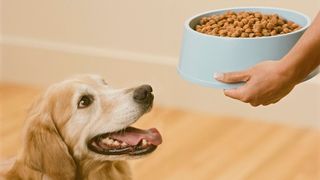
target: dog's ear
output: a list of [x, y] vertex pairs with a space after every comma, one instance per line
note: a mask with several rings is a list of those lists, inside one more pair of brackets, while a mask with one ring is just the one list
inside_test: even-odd
[[28, 126], [26, 127], [25, 136], [24, 135], [25, 140], [23, 156], [24, 162], [31, 168], [39, 171], [53, 179], [65, 179], [63, 180], [75, 179], [76, 175], [76, 166], [74, 160], [70, 154], [67, 146], [64, 142], [58, 131], [52, 118], [48, 110], [45, 110], [38, 106], [34, 106], [36, 107], [32, 107], [31, 112], [27, 120]]

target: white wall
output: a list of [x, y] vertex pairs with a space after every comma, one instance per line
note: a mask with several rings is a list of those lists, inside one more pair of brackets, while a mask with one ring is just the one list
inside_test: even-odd
[[320, 126], [320, 77], [315, 78], [311, 81], [300, 85], [286, 98], [278, 104], [267, 107], [253, 108], [245, 104], [224, 97], [221, 91], [197, 86], [184, 81], [178, 76], [175, 69], [178, 59], [182, 33], [182, 25], [184, 20], [194, 14], [211, 9], [238, 6], [273, 6], [294, 9], [313, 17], [320, 8], [319, 0], [302, 1], [298, 0], [266, 1], [227, 1], [217, 0], [212, 2], [208, 1], [165, 0], [159, 1], [146, 0], [128, 1], [106, 0], [56, 0], [52, 1], [36, 0], [23, 1], [19, 0], [1, 0], [1, 33], [3, 37], [1, 41], [2, 59], [2, 81], [47, 85], [76, 73], [97, 73], [105, 76], [108, 81], [118, 87], [135, 85], [141, 83], [149, 83], [153, 85], [155, 90], [157, 103], [165, 105], [203, 111], [225, 116], [235, 116], [307, 126]]
[[319, 0], [309, 0], [303, 1], [299, 0], [263, 1], [257, 1], [241, 0], [235, 1], [217, 0], [213, 1], [195, 0], [160, 0], [162, 1], [148, 0], [122, 1], [116, 0], [56, 0], [52, 1], [40, 0], [29, 0], [25, 1], [17, 0], [3, 0], [3, 7], [0, 12], [3, 16], [3, 32], [4, 36], [13, 36], [33, 38], [45, 41], [71, 43], [102, 48], [118, 49], [139, 52], [155, 54], [165, 56], [178, 57], [182, 32], [182, 24], [185, 19], [196, 13], [212, 9], [236, 6], [270, 6], [281, 7], [298, 10], [312, 17], [313, 17], [320, 8]]

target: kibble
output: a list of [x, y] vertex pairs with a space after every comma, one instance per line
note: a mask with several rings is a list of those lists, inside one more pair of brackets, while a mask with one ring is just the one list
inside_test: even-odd
[[228, 11], [219, 15], [213, 15], [209, 17], [202, 17], [200, 20], [198, 25], [196, 25], [195, 30], [202, 33], [216, 36], [231, 37], [252, 38], [256, 37], [269, 36], [276, 36], [276, 35], [289, 33], [297, 30], [301, 28], [301, 26], [293, 22], [280, 17], [278, 14], [263, 14], [259, 12], [238, 12]]

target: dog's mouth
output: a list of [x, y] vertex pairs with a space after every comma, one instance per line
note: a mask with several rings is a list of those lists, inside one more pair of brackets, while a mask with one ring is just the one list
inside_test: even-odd
[[88, 147], [90, 150], [100, 154], [109, 155], [127, 155], [134, 156], [147, 154], [153, 152], [162, 142], [162, 138], [158, 130], [154, 128], [148, 130], [144, 130], [132, 127], [127, 127], [126, 129], [116, 132], [101, 134], [94, 137], [88, 142]]

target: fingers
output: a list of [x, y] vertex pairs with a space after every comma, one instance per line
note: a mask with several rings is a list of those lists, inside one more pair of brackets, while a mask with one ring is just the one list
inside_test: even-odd
[[231, 98], [239, 100], [246, 103], [249, 103], [251, 106], [256, 107], [262, 104], [258, 102], [254, 99], [256, 98], [251, 97], [247, 92], [246, 94], [244, 88], [240, 87], [241, 88], [235, 89], [224, 90], [225, 97], [226, 96], [227, 96]]
[[250, 78], [250, 76], [248, 72], [246, 71], [240, 71], [242, 72], [237, 72], [221, 73], [214, 73], [214, 78], [219, 81], [226, 83], [232, 83], [247, 82]]
[[239, 100], [246, 103], [249, 103], [251, 106], [256, 107], [262, 104], [259, 102], [257, 97], [256, 97], [254, 92], [248, 92], [246, 85], [245, 85], [241, 87], [236, 89], [232, 89], [224, 90], [224, 94], [229, 97], [235, 99]]
[[230, 89], [224, 90], [224, 91], [225, 96], [227, 96], [234, 99], [240, 100], [240, 101], [248, 103], [250, 99], [248, 99], [250, 98], [243, 93], [245, 92], [244, 89], [245, 89], [243, 85], [242, 87], [235, 89]]
[[262, 99], [256, 96], [256, 92], [250, 91], [248, 91], [249, 87], [245, 87], [247, 86], [245, 85], [241, 87], [236, 89], [232, 89], [224, 90], [224, 95], [234, 99], [239, 100], [246, 103], [249, 103], [251, 106], [256, 107], [261, 105], [266, 106], [272, 104], [274, 104], [281, 100], [281, 96], [279, 99], [279, 97], [274, 99], [266, 99], [262, 100]]

